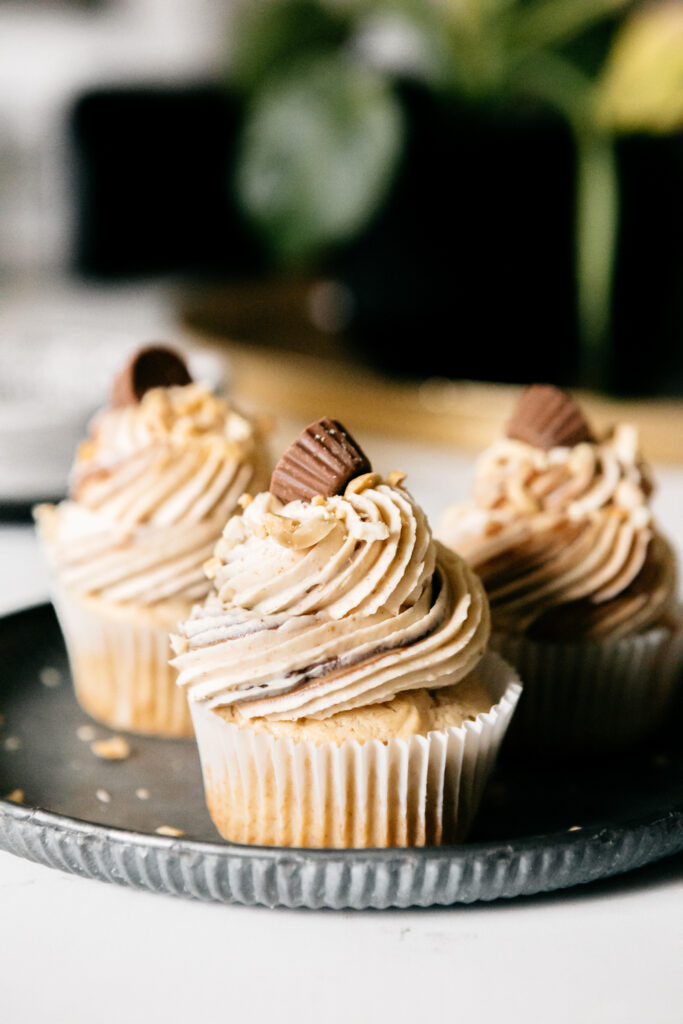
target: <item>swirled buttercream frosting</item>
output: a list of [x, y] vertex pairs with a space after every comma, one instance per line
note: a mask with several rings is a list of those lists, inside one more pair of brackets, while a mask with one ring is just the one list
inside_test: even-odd
[[202, 568], [243, 492], [261, 488], [267, 479], [263, 441], [255, 425], [205, 388], [193, 382], [183, 386], [155, 387], [143, 394], [138, 402], [104, 410], [94, 419], [89, 438], [80, 445], [71, 476], [69, 498], [57, 506], [43, 505], [36, 510], [37, 523], [53, 569], [67, 589], [119, 603], [134, 602], [153, 604], [164, 601], [191, 602], [203, 598], [209, 585]]
[[445, 514], [438, 533], [443, 542], [462, 555], [483, 579], [490, 601], [494, 629], [556, 640], [617, 637], [665, 623], [676, 602], [675, 558], [667, 541], [657, 531], [649, 504], [652, 485], [649, 470], [639, 454], [637, 432], [632, 426], [620, 425], [603, 440], [585, 440], [573, 445], [553, 445], [543, 448], [512, 437], [500, 439], [483, 454], [477, 466], [472, 500], [452, 506]]
[[377, 474], [367, 473], [351, 481], [342, 494], [283, 503], [269, 492], [259, 494], [241, 515], [229, 521], [206, 569], [213, 581], [213, 591], [172, 638], [179, 685], [187, 689], [190, 700], [214, 707], [232, 706], [245, 719], [296, 720], [303, 717], [324, 719], [337, 712], [389, 700], [403, 691], [451, 686], [468, 676], [482, 657], [489, 637], [489, 607], [481, 583], [463, 560], [434, 541], [424, 513], [401, 485], [384, 482]]

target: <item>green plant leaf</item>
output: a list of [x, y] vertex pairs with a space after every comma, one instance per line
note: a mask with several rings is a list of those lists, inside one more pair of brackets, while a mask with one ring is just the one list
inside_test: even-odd
[[248, 115], [237, 168], [236, 189], [246, 212], [261, 231], [272, 251], [284, 262], [301, 263], [314, 258], [327, 247], [349, 237], [361, 229], [384, 198], [400, 156], [403, 138], [403, 122], [399, 105], [384, 79], [339, 58], [305, 65], [270, 85], [258, 95]]
[[575, 131], [583, 131], [592, 120], [593, 82], [575, 65], [560, 55], [548, 50], [535, 55], [533, 59], [522, 62], [511, 77], [511, 84], [516, 93], [533, 97], [555, 108], [572, 126]]
[[565, 43], [586, 31], [595, 24], [618, 15], [626, 7], [632, 4], [634, 0], [534, 0], [526, 6], [511, 7], [509, 32], [511, 44], [522, 45], [532, 50], [548, 46], [555, 46]]
[[290, 66], [312, 56], [317, 57], [336, 50], [347, 41], [352, 27], [351, 13], [341, 6], [333, 7], [325, 5], [318, 0], [277, 0], [273, 2], [243, 0], [237, 7], [231, 44], [232, 54], [229, 76], [231, 82], [245, 89], [259, 88], [271, 75], [280, 75]]
[[645, 131], [655, 133], [675, 132], [683, 128], [683, 5], [671, 3], [652, 3], [640, 9], [621, 26], [598, 82], [596, 108], [598, 123], [608, 129], [625, 132]]

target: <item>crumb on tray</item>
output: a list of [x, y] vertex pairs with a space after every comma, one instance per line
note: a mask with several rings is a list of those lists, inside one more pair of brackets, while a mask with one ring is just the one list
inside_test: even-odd
[[40, 681], [45, 687], [52, 688], [59, 686], [62, 680], [62, 676], [59, 670], [53, 667], [49, 666], [42, 669], [39, 674]]
[[91, 743], [91, 750], [97, 757], [108, 760], [123, 760], [129, 757], [131, 750], [130, 746], [127, 740], [120, 736], [113, 736], [106, 739], [96, 740]]

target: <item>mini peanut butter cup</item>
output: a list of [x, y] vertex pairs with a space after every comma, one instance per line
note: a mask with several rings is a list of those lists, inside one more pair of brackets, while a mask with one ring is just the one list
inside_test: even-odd
[[520, 398], [506, 429], [506, 436], [545, 450], [560, 446], [572, 446], [585, 442], [594, 442], [595, 438], [582, 412], [572, 398], [565, 392], [551, 385], [531, 385], [525, 389]]
[[115, 379], [112, 387], [110, 403], [112, 407], [120, 407], [140, 402], [145, 393], [153, 388], [162, 387], [182, 386], [192, 382], [186, 363], [182, 357], [173, 349], [160, 345], [151, 345], [137, 351]]
[[342, 493], [349, 481], [355, 477], [371, 471], [370, 462], [353, 438], [339, 422], [324, 418], [309, 425], [285, 452], [277, 464], [271, 477], [270, 492], [285, 503], [294, 500], [309, 500], [318, 495], [326, 497]]

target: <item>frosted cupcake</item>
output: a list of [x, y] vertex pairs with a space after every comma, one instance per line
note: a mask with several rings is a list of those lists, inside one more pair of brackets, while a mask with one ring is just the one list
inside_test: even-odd
[[278, 463], [269, 487], [228, 524], [207, 567], [214, 589], [173, 638], [179, 686], [188, 693], [202, 763], [207, 802], [213, 820], [224, 838], [237, 842], [316, 847], [381, 847], [433, 844], [462, 837], [470, 823], [521, 690], [515, 673], [495, 654], [487, 653], [489, 614], [483, 587], [465, 562], [433, 541], [425, 515], [403, 486], [403, 473], [380, 478], [342, 425], [326, 419], [309, 426]]
[[452, 506], [445, 514], [439, 533], [443, 542], [466, 558], [485, 583], [491, 606], [494, 646], [515, 664], [526, 684], [513, 731], [527, 742], [557, 748], [602, 750], [627, 746], [655, 730], [670, 704], [683, 659], [683, 635], [677, 601], [675, 557], [669, 544], [656, 527], [649, 504], [653, 478], [639, 453], [636, 429], [623, 424], [598, 440], [572, 399], [554, 387], [535, 385], [525, 390], [504, 436], [482, 455], [477, 468], [472, 501]]
[[38, 529], [52, 572], [54, 602], [66, 640], [77, 696], [84, 710], [109, 726], [152, 734], [175, 736], [192, 735], [191, 718], [169, 665], [168, 632], [209, 591], [203, 567], [242, 493], [267, 479], [263, 444], [257, 426], [192, 380], [182, 359], [169, 349], [154, 347], [139, 351], [114, 382], [111, 405], [94, 419], [89, 438], [80, 445], [72, 472], [69, 498], [56, 506], [42, 505], [35, 512]]

